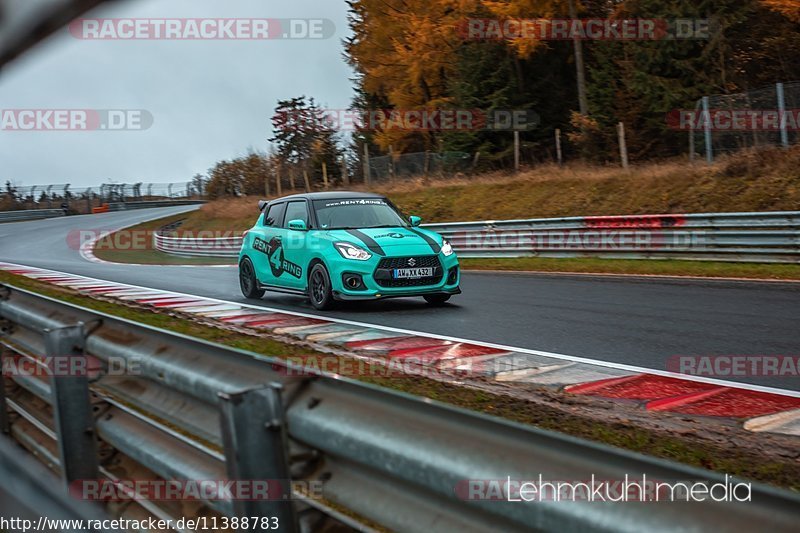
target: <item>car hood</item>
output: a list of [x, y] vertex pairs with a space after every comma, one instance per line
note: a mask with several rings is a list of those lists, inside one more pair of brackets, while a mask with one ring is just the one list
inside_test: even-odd
[[329, 233], [331, 237], [337, 240], [349, 242], [369, 250], [375, 253], [380, 253], [379, 248], [384, 254], [393, 255], [428, 255], [439, 252], [442, 244], [442, 237], [434, 232], [420, 228], [394, 227], [396, 228], [371, 228], [344, 230], [331, 230]]

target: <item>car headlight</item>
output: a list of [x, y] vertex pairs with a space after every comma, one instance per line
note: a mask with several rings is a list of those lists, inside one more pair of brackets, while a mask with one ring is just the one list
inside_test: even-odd
[[372, 254], [362, 248], [347, 242], [339, 242], [334, 245], [338, 251], [345, 259], [349, 259], [361, 261], [369, 260], [372, 256]]
[[453, 249], [451, 245], [447, 240], [443, 240], [443, 243], [441, 248], [441, 252], [442, 252], [444, 256], [450, 256], [454, 253]]

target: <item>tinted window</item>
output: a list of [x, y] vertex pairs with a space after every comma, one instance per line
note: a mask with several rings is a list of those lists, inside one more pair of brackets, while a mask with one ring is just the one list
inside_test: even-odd
[[275, 204], [268, 207], [268, 210], [265, 216], [264, 223], [265, 226], [274, 227], [280, 227], [283, 222], [283, 218], [286, 207], [285, 202], [280, 204]]
[[308, 228], [308, 216], [305, 202], [290, 202], [287, 207], [284, 219], [283, 227], [288, 228], [289, 221], [296, 220], [303, 220]]
[[316, 212], [317, 221], [320, 229], [365, 228], [388, 227], [404, 227], [409, 225], [387, 200], [380, 198], [357, 199], [343, 199], [321, 200], [314, 201], [314, 208]]

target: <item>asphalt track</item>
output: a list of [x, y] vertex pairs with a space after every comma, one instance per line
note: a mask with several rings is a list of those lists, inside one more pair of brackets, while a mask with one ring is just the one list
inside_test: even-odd
[[[345, 305], [327, 316], [412, 330], [664, 370], [670, 357], [681, 355], [800, 355], [798, 336], [800, 329], [800, 283], [776, 283], [561, 275], [464, 273], [462, 286], [464, 293], [443, 308], [429, 308], [420, 297]], [[318, 315], [303, 298], [268, 293], [260, 302], [247, 301], [239, 293], [236, 268], [114, 265], [91, 263], [81, 257], [76, 245], [78, 230], [116, 229], [145, 220], [194, 209], [184, 207], [122, 212], [7, 224], [0, 224], [0, 260], [108, 280]], [[744, 377], [720, 376], [725, 379], [800, 391], [800, 377]]]

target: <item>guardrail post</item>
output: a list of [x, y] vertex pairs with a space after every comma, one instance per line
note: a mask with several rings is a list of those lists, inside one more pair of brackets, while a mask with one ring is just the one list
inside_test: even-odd
[[776, 92], [779, 117], [779, 122], [781, 143], [784, 148], [788, 148], [789, 144], [787, 125], [787, 121], [784, 88], [784, 83], [776, 83]]
[[[73, 369], [83, 369], [75, 375], [60, 375], [58, 370], [50, 378], [55, 427], [58, 440], [63, 479], [68, 486], [74, 481], [98, 479], [97, 445], [95, 427], [92, 411], [86, 365], [68, 364], [69, 374], [73, 374]], [[44, 337], [47, 358], [84, 358], [85, 326], [81, 323], [77, 325], [45, 330]]]
[[7, 434], [10, 432], [10, 427], [6, 399], [6, 389], [5, 372], [4, 357], [5, 349], [0, 346], [0, 433]]
[[[264, 517], [277, 518], [282, 531], [293, 532], [298, 531], [296, 510], [293, 502], [288, 460], [288, 442], [281, 396], [282, 388], [277, 383], [263, 389], [256, 389], [234, 394], [220, 393], [222, 431], [227, 470], [229, 479], [249, 482], [267, 481], [270, 489], [269, 499], [253, 500], [236, 499], [233, 503], [235, 515], [242, 517]], [[280, 493], [273, 494], [271, 489], [280, 487]]]
[[706, 159], [708, 164], [712, 164], [714, 160], [713, 151], [712, 130], [711, 132], [712, 123], [709, 106], [709, 97], [705, 96], [702, 100], [704, 136], [705, 141]]

